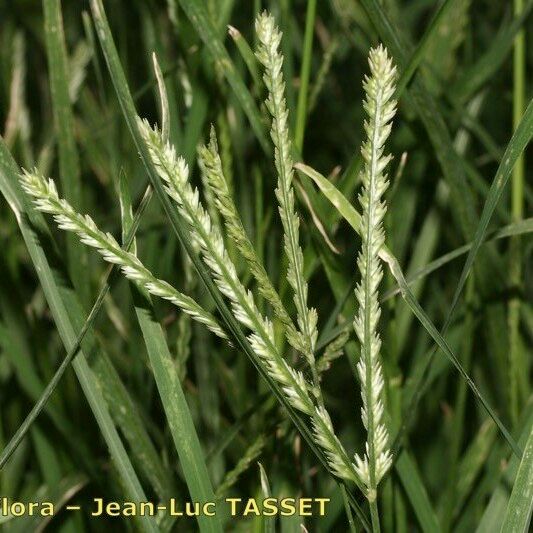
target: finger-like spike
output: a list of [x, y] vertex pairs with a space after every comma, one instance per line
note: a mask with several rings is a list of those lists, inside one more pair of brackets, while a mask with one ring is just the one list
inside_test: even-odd
[[274, 156], [278, 179], [276, 194], [279, 205], [279, 212], [284, 231], [284, 250], [288, 260], [287, 279], [294, 292], [294, 299], [297, 315], [297, 324], [301, 334], [297, 337], [303, 342], [302, 350], [312, 371], [315, 387], [318, 388], [318, 375], [316, 371], [314, 351], [318, 335], [315, 321], [316, 310], [308, 308], [308, 288], [304, 273], [304, 264], [303, 255], [299, 242], [299, 218], [294, 209], [293, 173], [292, 146], [288, 126], [288, 111], [285, 99], [285, 85], [282, 72], [283, 58], [279, 50], [281, 35], [274, 18], [268, 12], [264, 12], [257, 17], [255, 26], [259, 44], [256, 56], [265, 69], [263, 78], [268, 91], [266, 106], [272, 117], [271, 137], [274, 145]]
[[381, 397], [384, 383], [379, 354], [381, 342], [377, 328], [380, 316], [378, 289], [383, 273], [378, 255], [385, 239], [382, 223], [386, 208], [382, 197], [388, 185], [384, 171], [391, 159], [390, 155], [384, 155], [384, 145], [391, 131], [391, 121], [395, 113], [396, 103], [390, 99], [394, 93], [395, 70], [385, 48], [380, 45], [369, 53], [370, 76], [365, 76], [363, 86], [366, 96], [363, 106], [368, 116], [363, 124], [367, 137], [361, 149], [364, 164], [361, 177], [363, 186], [359, 199], [362, 209], [362, 249], [356, 261], [362, 278], [355, 291], [359, 308], [354, 323], [354, 329], [361, 344], [361, 355], [357, 368], [361, 384], [363, 407], [361, 411], [363, 423], [367, 431], [366, 451], [363, 458], [356, 456], [355, 465], [366, 486], [366, 493], [369, 500], [375, 500], [377, 485], [390, 466], [391, 461], [390, 452], [386, 449], [388, 442], [388, 434], [383, 422], [384, 403]]
[[200, 323], [204, 324], [214, 333], [223, 339], [226, 335], [215, 318], [190, 297], [180, 292], [166, 282], [155, 277], [141, 262], [133, 253], [123, 250], [113, 236], [98, 229], [97, 225], [90, 216], [78, 214], [66, 200], [59, 197], [54, 181], [50, 179], [47, 180], [35, 170], [31, 172], [23, 171], [20, 178], [23, 189], [34, 198], [34, 202], [38, 209], [53, 214], [55, 220], [60, 228], [77, 234], [83, 243], [96, 249], [106, 261], [118, 265], [126, 277], [153, 294], [171, 302]]

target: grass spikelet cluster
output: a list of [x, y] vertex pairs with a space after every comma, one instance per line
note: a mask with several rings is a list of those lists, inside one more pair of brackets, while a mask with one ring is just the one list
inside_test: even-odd
[[[259, 312], [252, 293], [243, 286], [237, 275], [235, 267], [228, 255], [222, 237], [217, 228], [213, 226], [207, 213], [200, 203], [198, 191], [189, 184], [189, 171], [184, 159], [176, 155], [174, 147], [163, 141], [161, 134], [157, 129], [150, 126], [147, 121], [139, 119], [138, 125], [149, 150], [152, 161], [165, 185], [166, 192], [174, 200], [181, 215], [188, 223], [191, 236], [200, 248], [205, 263], [209, 268], [220, 291], [230, 300], [233, 313], [237, 320], [252, 332], [248, 338], [255, 353], [262, 359], [269, 374], [280, 385], [290, 404], [296, 409], [311, 417], [316, 441], [325, 451], [330, 467], [335, 474], [347, 480], [358, 481], [353, 465], [349, 460], [346, 452], [334, 432], [330, 418], [323, 406], [316, 406], [309, 392], [311, 387], [301, 372], [289, 366], [276, 347], [272, 322]], [[207, 169], [208, 163], [204, 162], [202, 166]]]
[[178, 291], [168, 283], [155, 277], [141, 262], [134, 254], [122, 249], [114, 237], [109, 233], [105, 233], [98, 229], [93, 219], [88, 215], [82, 215], [76, 212], [66, 200], [59, 197], [55, 183], [51, 178], [47, 180], [36, 171], [24, 171], [21, 177], [21, 182], [25, 191], [34, 198], [36, 207], [41, 211], [52, 214], [59, 228], [77, 234], [81, 242], [97, 250], [107, 262], [118, 265], [126, 277], [148, 291], [152, 295], [168, 300], [194, 319], [203, 324], [220, 338], [227, 339], [226, 334], [215, 318], [190, 297]]
[[295, 341], [297, 334], [296, 329], [277, 292], [273, 286], [264, 267], [261, 263], [253, 246], [247, 235], [230, 192], [223, 170], [222, 162], [219, 153], [215, 130], [211, 128], [209, 145], [200, 147], [199, 154], [199, 162], [201, 170], [207, 181], [215, 198], [216, 206], [224, 220], [228, 234], [246, 261], [250, 271], [256, 280], [260, 294], [270, 303], [277, 318], [282, 321], [287, 330], [287, 339], [294, 343], [295, 348], [299, 348], [300, 344]]
[[299, 330], [299, 344], [308, 361], [317, 383], [314, 354], [317, 337], [317, 310], [308, 308], [308, 285], [304, 275], [303, 255], [299, 242], [299, 217], [295, 211], [293, 181], [294, 172], [292, 154], [292, 144], [290, 140], [288, 120], [288, 111], [285, 98], [285, 84], [282, 73], [283, 57], [279, 50], [282, 35], [276, 25], [275, 19], [268, 12], [264, 12], [256, 18], [255, 28], [260, 43], [256, 55], [265, 70], [263, 78], [268, 91], [266, 106], [272, 117], [271, 137], [273, 141], [275, 164], [278, 176], [276, 194], [279, 204], [279, 211], [284, 231], [284, 247], [288, 262], [287, 279], [294, 292], [294, 300], [297, 312], [297, 322]]
[[368, 117], [365, 123], [366, 139], [361, 149], [364, 165], [361, 175], [363, 188], [359, 198], [362, 210], [361, 235], [362, 247], [356, 262], [362, 277], [355, 291], [359, 308], [353, 326], [361, 345], [361, 354], [357, 367], [361, 383], [362, 409], [362, 419], [367, 432], [366, 452], [363, 458], [356, 455], [357, 472], [367, 487], [367, 498], [375, 500], [377, 485], [392, 464], [392, 460], [388, 445], [388, 434], [383, 421], [384, 406], [383, 399], [384, 380], [380, 357], [381, 341], [377, 326], [381, 313], [378, 295], [378, 289], [383, 273], [379, 252], [385, 242], [383, 220], [386, 210], [383, 195], [387, 188], [388, 182], [385, 169], [393, 156], [384, 154], [384, 145], [391, 132], [393, 117], [396, 111], [396, 103], [393, 97], [395, 86], [396, 70], [382, 45], [370, 51], [369, 57], [370, 75], [364, 79], [365, 98], [364, 107]]

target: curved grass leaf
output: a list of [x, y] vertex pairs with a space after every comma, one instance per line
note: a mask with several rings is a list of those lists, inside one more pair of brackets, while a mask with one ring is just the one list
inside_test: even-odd
[[[45, 38], [50, 75], [50, 85], [52, 101], [52, 107], [57, 134], [59, 157], [59, 174], [64, 193], [71, 201], [73, 206], [79, 210], [82, 206], [82, 196], [79, 160], [75, 142], [74, 124], [69, 94], [68, 63], [63, 26], [61, 0], [43, 0]], [[88, 303], [90, 286], [86, 279], [87, 265], [87, 250], [72, 236], [67, 236], [68, 252], [68, 262], [70, 275], [83, 304]]]
[[515, 163], [527, 146], [533, 135], [533, 98], [529, 104], [518, 127], [514, 133], [506, 149], [501, 162], [491, 185], [474, 237], [471, 248], [468, 255], [459, 280], [445, 324], [449, 324], [463, 288], [474, 263], [475, 259], [484, 240], [490, 220], [500, 199], [504, 189], [508, 181]]
[[445, 20], [447, 15], [454, 6], [454, 3], [458, 0], [445, 0], [439, 7], [437, 12], [432, 19], [405, 67], [400, 76], [397, 83], [395, 97], [400, 98], [404, 90], [415, 73], [423, 58], [434, 34], [439, 30], [440, 26]]
[[395, 467], [415, 513], [419, 522], [421, 529], [426, 533], [436, 533], [442, 530], [437, 517], [433, 509], [426, 490], [418, 472], [416, 465], [413, 460], [407, 452], [403, 451], [397, 459]]
[[[185, 397], [175, 365], [169, 351], [161, 325], [154, 317], [149, 299], [140, 294], [134, 294], [135, 308], [138, 321], [141, 328], [147, 351], [165, 413], [192, 501], [203, 504], [215, 500], [213, 489], [209, 477], [203, 453]], [[210, 517], [202, 515], [197, 517], [200, 532], [221, 532], [222, 528], [217, 516]]]
[[294, 142], [296, 151], [302, 153], [305, 130], [305, 125], [307, 116], [308, 94], [311, 65], [313, 40], [317, 0], [308, 0], [305, 25], [304, 43], [300, 74], [300, 85], [298, 95], [297, 109], [295, 127]]
[[501, 530], [502, 532], [525, 533], [529, 530], [529, 526], [533, 509], [533, 427], [532, 425], [515, 481]]
[[[414, 296], [405, 279], [398, 261], [387, 247], [383, 246], [380, 252], [380, 257], [387, 263], [392, 274], [398, 283], [402, 296], [422, 325], [433, 339], [446, 355], [459, 372], [483, 407], [496, 424], [516, 455], [520, 457], [522, 452], [502, 422], [461, 364], [446, 341], [433, 324]], [[360, 225], [361, 216], [343, 195], [326, 178], [310, 167], [299, 162], [294, 167], [313, 179], [318, 184], [322, 191], [357, 233], [361, 232]]]
[[[204, 503], [214, 500], [214, 493], [208, 473], [203, 453], [185, 397], [175, 364], [170, 354], [163, 330], [155, 318], [149, 295], [132, 286], [136, 315], [141, 329], [161, 400], [190, 493], [192, 501]], [[131, 218], [131, 208], [127, 185], [122, 183], [120, 194], [122, 231], [125, 236], [123, 246], [128, 248], [132, 240], [127, 238], [136, 230], [136, 220]], [[201, 531], [221, 531], [219, 520], [200, 515], [198, 522]], [[161, 100], [166, 101], [166, 92], [161, 89]]]
[[244, 61], [252, 79], [256, 90], [261, 86], [261, 78], [257, 60], [252, 49], [240, 31], [236, 28], [230, 25], [228, 28], [228, 33], [233, 40], [241, 56]]
[[468, 448], [465, 452], [458, 466], [457, 483], [455, 489], [455, 501], [453, 515], [454, 517], [458, 515], [464, 503], [475, 485], [475, 481], [480, 472], [486, 465], [487, 458], [493, 447], [495, 438], [497, 434], [495, 425], [487, 418], [481, 426], [477, 434]]
[[[445, 254], [435, 259], [406, 278], [408, 286], [420, 279], [437, 270], [446, 264], [461, 256], [466, 254], [472, 249], [473, 243], [469, 243]], [[504, 238], [531, 233], [533, 232], [533, 218], [529, 218], [506, 226], [494, 232], [484, 243]], [[400, 292], [400, 288], [396, 287], [391, 289], [384, 293], [383, 300], [387, 300]]]
[[[506, 465], [504, 471], [500, 468], [492, 469], [492, 472], [487, 472], [486, 477], [490, 479], [490, 485], [492, 492], [489, 501], [485, 504], [487, 493], [487, 487], [482, 485], [475, 491], [480, 493], [481, 501], [485, 507], [481, 519], [477, 520], [477, 526], [476, 533], [484, 533], [488, 532], [493, 533], [500, 532], [508, 505], [513, 484], [516, 478], [520, 462], [518, 458], [513, 456], [509, 458], [507, 454], [503, 450], [496, 448], [493, 452], [495, 465]], [[525, 446], [530, 435], [533, 424], [533, 404], [530, 397], [530, 400], [521, 413], [520, 420], [514, 433], [520, 444]]]

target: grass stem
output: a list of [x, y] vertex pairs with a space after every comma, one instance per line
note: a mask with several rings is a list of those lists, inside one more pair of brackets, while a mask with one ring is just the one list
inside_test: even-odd
[[295, 131], [295, 148], [298, 153], [302, 153], [304, 138], [307, 113], [308, 96], [313, 42], [314, 27], [317, 0], [308, 0], [307, 6], [303, 54], [300, 75], [300, 85], [298, 94], [297, 111]]
[[[511, 290], [514, 294], [508, 305], [509, 351], [509, 409], [512, 425], [516, 424], [519, 412], [519, 378], [520, 374], [528, 371], [521, 366], [519, 330], [520, 312], [521, 261], [520, 236], [516, 235], [511, 238], [510, 247], [509, 280]], [[513, 131], [515, 131], [520, 123], [525, 109], [525, 70], [526, 66], [525, 45], [525, 32], [523, 28], [516, 36], [514, 45], [513, 80]], [[511, 214], [513, 222], [518, 222], [523, 218], [524, 200], [524, 171], [525, 167], [524, 154], [520, 154], [514, 167], [511, 179]], [[524, 8], [524, 0], [514, 0], [514, 8], [515, 16], [520, 16]]]

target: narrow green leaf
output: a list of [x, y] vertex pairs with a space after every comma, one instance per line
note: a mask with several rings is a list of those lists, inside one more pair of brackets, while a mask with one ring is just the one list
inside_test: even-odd
[[445, 20], [447, 15], [454, 6], [456, 0], [445, 0], [439, 7], [411, 56], [398, 81], [396, 89], [396, 98], [400, 98], [405, 88], [413, 76], [424, 57], [433, 36], [439, 29], [441, 25]]
[[513, 533], [525, 533], [529, 530], [529, 526], [533, 509], [533, 427], [532, 425], [519, 468], [505, 515], [504, 521], [501, 529], [502, 533], [512, 532]]
[[[141, 329], [161, 400], [185, 477], [192, 501], [203, 503], [215, 500], [214, 493], [208, 473], [203, 453], [185, 397], [179, 377], [176, 366], [170, 354], [162, 328], [154, 316], [150, 298], [145, 292], [141, 293], [136, 287], [132, 287], [134, 298], [136, 315]], [[121, 195], [121, 203], [124, 207], [122, 219], [122, 226], [123, 234], [128, 235], [135, 229], [134, 222], [129, 214], [131, 210], [127, 188], [123, 183]], [[223, 531], [218, 518], [201, 515], [197, 519], [201, 532], [211, 532]], [[128, 246], [127, 240], [123, 246]]]
[[270, 152], [269, 143], [265, 132], [265, 128], [256, 105], [236, 68], [219, 37], [217, 31], [208, 15], [204, 2], [199, 0], [180, 0], [180, 4], [192, 24], [230, 85], [248, 118], [253, 129], [261, 146], [266, 153]]
[[396, 470], [419, 522], [422, 531], [429, 533], [436, 533], [441, 531], [440, 524], [431, 504], [426, 490], [415, 463], [407, 452], [403, 451], [398, 458], [395, 465]]
[[[406, 281], [398, 261], [389, 249], [385, 245], [381, 248], [380, 256], [388, 265], [392, 274], [398, 283], [402, 296], [422, 325], [454, 365], [489, 415], [494, 421], [517, 456], [521, 457], [521, 451], [507, 429], [493, 409], [465, 370], [447, 342], [439, 332], [414, 296]], [[310, 167], [299, 162], [294, 167], [312, 178], [324, 194], [339, 211], [357, 233], [361, 232], [360, 225], [361, 216], [342, 194], [324, 177]]]
[[[468, 253], [472, 247], [472, 243], [468, 243], [437, 258], [405, 278], [409, 285], [437, 270], [446, 264], [459, 257]], [[483, 243], [495, 241], [499, 239], [506, 238], [516, 235], [521, 235], [533, 232], [533, 218], [529, 218], [518, 222], [510, 224], [492, 233]], [[400, 292], [399, 286], [389, 290], [383, 296], [383, 300], [389, 299]]]
[[316, 15], [316, 8], [317, 0], [307, 0], [307, 9], [305, 23], [305, 29], [303, 53], [300, 74], [300, 84], [298, 96], [295, 131], [294, 137], [295, 149], [301, 153], [303, 149], [303, 145], [307, 112], [309, 82], [311, 66], [312, 51], [315, 19]]
[[496, 427], [489, 418], [481, 426], [477, 434], [468, 448], [458, 466], [457, 483], [454, 489], [455, 495], [455, 505], [454, 516], [458, 513], [472, 488], [479, 473], [485, 465], [487, 457], [493, 446], [496, 434]]
[[[264, 498], [268, 498], [272, 497], [272, 494], [268, 477], [263, 465], [259, 462], [258, 464], [260, 476], [260, 482], [263, 495]], [[275, 517], [262, 516], [262, 533], [275, 533]]]
[[243, 59], [252, 78], [256, 91], [261, 85], [261, 78], [259, 73], [258, 62], [251, 47], [238, 29], [230, 25], [228, 28], [228, 33], [235, 43], [239, 52]]
[[170, 124], [169, 103], [164, 77], [159, 64], [155, 51], [152, 55], [152, 60], [155, 76], [157, 81], [159, 98], [160, 108], [160, 118], [163, 138], [168, 142], [170, 129]]
[[529, 104], [519, 125], [508, 144], [503, 157], [490, 188], [473, 240], [472, 245], [464, 265], [447, 317], [446, 324], [448, 324], [454, 311], [467, 278], [470, 272], [480, 248], [485, 238], [489, 223], [511, 174], [513, 168], [517, 160], [525, 149], [533, 135], [533, 98]]
[[[46, 45], [50, 75], [50, 85], [52, 101], [52, 107], [57, 135], [59, 154], [59, 174], [64, 193], [70, 200], [73, 206], [79, 210], [82, 206], [82, 196], [79, 161], [75, 142], [74, 127], [69, 91], [69, 63], [66, 50], [61, 4], [61, 0], [43, 0]], [[88, 304], [90, 286], [87, 277], [87, 250], [72, 236], [68, 236], [68, 261], [71, 277], [83, 304]]]
[[293, 166], [298, 170], [303, 173], [314, 181], [324, 195], [338, 211], [341, 215], [352, 227], [358, 234], [360, 230], [361, 216], [343, 194], [326, 178], [311, 167], [302, 163], [297, 163]]
[[[492, 493], [481, 518], [477, 523], [476, 533], [495, 532], [499, 532], [503, 523], [511, 492], [512, 486], [515, 481], [520, 462], [518, 458], [513, 456], [509, 458], [502, 450], [498, 450], [495, 455], [496, 467], [496, 472], [488, 473], [497, 483], [492, 482], [490, 489]], [[529, 401], [522, 413], [515, 435], [521, 445], [525, 446], [531, 435], [531, 431], [533, 426], [533, 403]], [[483, 503], [486, 499], [486, 488], [482, 486], [482, 490], [481, 494]], [[497, 465], [507, 465], [503, 471]]]
[[[149, 303], [143, 296], [139, 295], [135, 297], [135, 310], [141, 328], [161, 400], [189, 490], [192, 501], [202, 503], [215, 501], [214, 493], [205, 462], [204, 456], [183, 391], [176, 368], [169, 351], [162, 328], [153, 316], [153, 312]], [[199, 527], [201, 532], [222, 532], [222, 527], [217, 516], [210, 517], [203, 514], [197, 517]]]
[[[19, 169], [0, 137], [0, 190], [14, 212], [29, 253], [34, 264], [43, 290], [63, 342], [68, 351], [75, 346], [77, 336], [76, 331], [81, 329], [84, 315], [78, 300], [66, 283], [52, 267], [47, 259], [54, 256], [53, 249], [45, 251], [43, 245], [48, 239], [42, 217], [33, 210], [21, 189], [18, 180]], [[146, 501], [146, 497], [131, 463], [109, 412], [99, 384], [82, 350], [72, 363], [86, 397], [103, 434], [116, 467], [122, 478], [129, 498], [137, 502]], [[144, 531], [156, 531], [154, 520], [147, 516], [138, 518], [139, 527]]]

